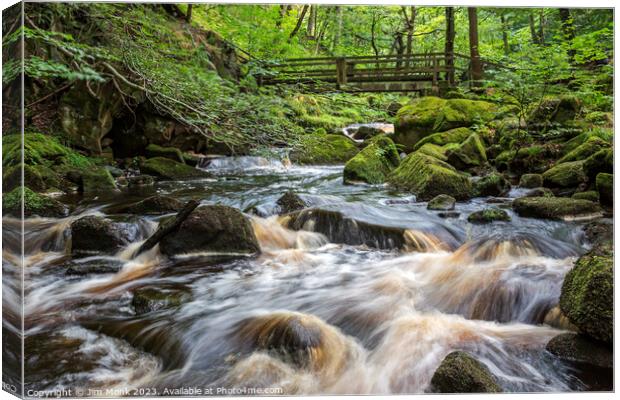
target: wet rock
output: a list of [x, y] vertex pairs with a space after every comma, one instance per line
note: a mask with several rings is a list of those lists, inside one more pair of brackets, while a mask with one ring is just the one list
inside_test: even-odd
[[442, 218], [458, 218], [460, 215], [460, 213], [458, 212], [439, 212], [437, 215]]
[[464, 200], [469, 198], [471, 194], [471, 185], [469, 179], [464, 175], [455, 170], [451, 165], [426, 155], [416, 153], [412, 153], [403, 160], [398, 168], [395, 169], [388, 177], [388, 182], [397, 187], [408, 190], [414, 193], [419, 200], [423, 201], [427, 201], [440, 194], [448, 194], [459, 200]]
[[538, 188], [543, 186], [543, 178], [541, 174], [523, 174], [520, 179], [519, 184], [520, 187], [533, 189], [534, 188]]
[[150, 144], [146, 147], [145, 152], [147, 158], [151, 158], [160, 157], [167, 158], [181, 163], [185, 163], [185, 161], [182, 153], [179, 149], [172, 147], [167, 147], [161, 146], [154, 144]]
[[65, 272], [66, 275], [75, 276], [80, 276], [102, 274], [111, 274], [119, 272], [122, 268], [124, 264], [122, 261], [110, 259], [93, 259], [86, 261], [72, 261], [66, 264], [67, 268]]
[[177, 231], [164, 237], [159, 244], [162, 253], [169, 256], [190, 253], [203, 252], [210, 253], [255, 254], [260, 252], [260, 248], [250, 221], [239, 211], [231, 207], [220, 205], [209, 205], [197, 208], [183, 222]]
[[468, 216], [467, 220], [472, 223], [477, 223], [479, 224], [488, 223], [496, 221], [510, 221], [511, 219], [507, 212], [503, 210], [494, 208], [477, 211], [472, 213]]
[[292, 191], [288, 191], [275, 202], [280, 206], [280, 214], [286, 214], [306, 208], [309, 205], [304, 200]]
[[584, 170], [591, 181], [595, 181], [595, 177], [600, 173], [605, 173], [612, 174], [614, 171], [613, 164], [613, 149], [608, 148], [599, 151], [586, 159], [584, 163]]
[[3, 195], [2, 200], [2, 208], [3, 214], [9, 214], [15, 217], [22, 217], [22, 203], [23, 205], [23, 213], [24, 217], [30, 217], [34, 216], [59, 218], [68, 215], [68, 209], [65, 205], [50, 197], [36, 193], [27, 187], [17, 187], [10, 192]]
[[71, 225], [71, 255], [76, 256], [99, 254], [113, 254], [120, 250], [129, 243], [129, 238], [127, 234], [118, 224], [99, 216], [86, 216], [74, 221]]
[[93, 170], [87, 171], [82, 174], [82, 183], [80, 188], [83, 193], [101, 193], [115, 191], [118, 189], [114, 180], [110, 172], [104, 168], [98, 168]]
[[152, 176], [143, 174], [144, 175], [131, 176], [126, 178], [129, 187], [133, 187], [150, 186], [154, 184], [154, 179]]
[[380, 128], [370, 126], [362, 125], [356, 130], [352, 137], [353, 139], [358, 140], [366, 140], [374, 137], [378, 135], [382, 135], [384, 132]]
[[191, 295], [188, 291], [175, 289], [165, 288], [146, 287], [134, 290], [131, 304], [136, 314], [140, 315], [161, 310], [180, 307], [184, 303], [191, 299]]
[[124, 173], [124, 171], [122, 169], [112, 166], [107, 165], [103, 168], [110, 172], [110, 174], [113, 176], [111, 177], [117, 178], [123, 175]]
[[606, 220], [602, 219], [588, 223], [584, 228], [584, 232], [586, 236], [587, 240], [595, 246], [610, 242], [613, 242], [613, 224], [611, 220]]
[[588, 200], [594, 202], [598, 202], [599, 200], [599, 193], [595, 191], [585, 191], [587, 192], [582, 192], [574, 193], [571, 197], [571, 198], [576, 199]]
[[183, 207], [183, 202], [171, 197], [156, 195], [147, 198], [139, 202], [124, 208], [121, 212], [136, 214], [163, 214], [177, 212]]
[[442, 194], [435, 197], [428, 202], [427, 209], [432, 210], [441, 210], [445, 211], [450, 210], [454, 210], [456, 201], [451, 195]]
[[432, 390], [437, 393], [493, 393], [502, 392], [501, 388], [497, 383], [495, 378], [490, 372], [486, 366], [467, 353], [460, 351], [456, 351], [447, 355], [435, 372], [431, 380]]
[[552, 219], [574, 219], [587, 218], [601, 215], [600, 206], [596, 203], [590, 201], [556, 197], [525, 197], [514, 200], [513, 204], [513, 208], [517, 214], [523, 217], [543, 218]]
[[584, 170], [584, 161], [573, 161], [559, 164], [544, 172], [543, 175], [544, 186], [552, 188], [574, 188], [587, 182], [588, 178]]
[[471, 135], [457, 147], [447, 152], [447, 162], [460, 170], [464, 170], [470, 168], [484, 165], [487, 161], [486, 151], [483, 143], [478, 134], [475, 133]]
[[596, 177], [596, 187], [599, 193], [601, 203], [609, 206], [613, 206], [613, 174], [599, 173]]
[[208, 172], [200, 170], [170, 159], [162, 157], [156, 157], [145, 160], [141, 166], [141, 171], [144, 173], [156, 176], [161, 178], [173, 180], [181, 179], [204, 178], [211, 176]]
[[586, 364], [592, 366], [606, 368], [613, 368], [613, 352], [608, 348], [595, 341], [593, 341], [582, 335], [574, 333], [565, 333], [554, 337], [546, 346], [546, 350], [558, 357], [566, 361], [581, 364]]
[[560, 301], [561, 310], [574, 325], [584, 334], [596, 340], [611, 344], [613, 340], [613, 296], [614, 292], [613, 275], [613, 247], [612, 243], [596, 247], [586, 254], [580, 257], [573, 268], [565, 277], [561, 292]]
[[366, 147], [346, 163], [343, 172], [343, 179], [344, 183], [349, 183], [364, 182], [372, 184], [378, 184], [383, 183], [390, 172], [400, 164], [400, 158], [396, 147], [393, 141], [389, 138], [385, 136], [379, 136], [371, 139]]
[[184, 160], [186, 164], [190, 166], [195, 167], [200, 163], [200, 161], [203, 157], [203, 156], [191, 153], [186, 152], [182, 154]]
[[553, 192], [551, 189], [542, 187], [538, 187], [530, 190], [525, 193], [523, 197], [555, 197]]
[[472, 186], [473, 188], [473, 195], [477, 197], [496, 196], [504, 196], [509, 192], [510, 188], [510, 183], [500, 174], [496, 173], [492, 173], [473, 182]]
[[319, 131], [306, 135], [301, 139], [299, 144], [290, 154], [290, 160], [295, 163], [302, 164], [335, 164], [344, 163], [354, 157], [359, 151], [354, 141], [343, 135], [327, 134], [323, 131]]
[[562, 312], [558, 304], [547, 312], [543, 321], [544, 324], [563, 330], [578, 331], [577, 327], [573, 325], [570, 321]]

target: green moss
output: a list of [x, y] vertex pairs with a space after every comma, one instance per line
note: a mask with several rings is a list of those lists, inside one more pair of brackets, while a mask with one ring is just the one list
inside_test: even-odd
[[[47, 171], [43, 170], [43, 174], [40, 167], [21, 164], [20, 164], [6, 168], [3, 174], [3, 190], [6, 192], [10, 191], [16, 187], [24, 185], [34, 190], [39, 192], [43, 191], [49, 187], [55, 186], [56, 180], [52, 177], [45, 176]], [[23, 174], [23, 183], [22, 180], [22, 172]]]
[[513, 201], [513, 208], [521, 217], [527, 217], [553, 219], [561, 219], [577, 217], [585, 215], [599, 214], [600, 210], [600, 206], [593, 202], [586, 200], [557, 197], [523, 197]]
[[570, 95], [564, 95], [557, 97], [553, 97], [549, 96], [545, 98], [539, 103], [537, 103], [535, 108], [530, 113], [528, 120], [533, 123], [541, 124], [556, 123], [565, 123], [574, 119], [581, 107], [581, 102], [576, 96]]
[[[38, 133], [25, 133], [23, 137], [24, 155], [23, 162], [28, 165], [39, 165], [50, 166], [62, 164], [67, 164], [77, 167], [86, 167], [93, 164], [88, 158], [59, 143], [55, 137]], [[4, 167], [17, 165], [21, 163], [21, 135], [20, 134], [2, 136], [3, 151], [2, 149], [3, 159], [2, 163]]]
[[344, 169], [343, 174], [344, 182], [349, 183], [362, 181], [372, 184], [378, 184], [383, 183], [390, 172], [400, 164], [400, 158], [394, 142], [388, 137], [381, 135], [370, 139], [370, 144], [346, 163]]
[[82, 191], [85, 193], [108, 192], [118, 190], [114, 179], [109, 171], [104, 168], [96, 168], [87, 171], [82, 174]]
[[468, 221], [472, 223], [478, 223], [480, 224], [485, 223], [489, 223], [495, 221], [510, 221], [511, 219], [507, 212], [501, 209], [495, 208], [490, 208], [471, 213], [468, 217]]
[[162, 157], [171, 159], [178, 162], [185, 163], [185, 161], [182, 153], [179, 149], [172, 147], [165, 147], [154, 144], [150, 144], [145, 148], [147, 158]]
[[397, 112], [394, 127], [395, 131], [394, 138], [395, 143], [403, 146], [406, 151], [412, 151], [413, 147], [419, 140], [433, 132], [433, 127], [441, 111], [441, 108], [446, 104], [446, 100], [436, 97], [428, 96], [414, 99], [404, 106]]
[[594, 249], [578, 259], [574, 267], [565, 277], [560, 296], [560, 306], [566, 317], [584, 333], [595, 339], [611, 344], [613, 340], [613, 297], [614, 293], [613, 274], [613, 245], [605, 245]]
[[471, 194], [471, 185], [468, 178], [464, 175], [458, 172], [450, 165], [446, 163], [427, 155], [421, 154], [416, 152], [411, 154], [402, 161], [399, 167], [394, 170], [388, 177], [388, 182], [397, 187], [411, 191], [417, 196], [418, 200], [427, 201], [440, 194], [449, 194], [459, 200], [468, 199]]
[[572, 161], [585, 160], [585, 159], [603, 149], [610, 147], [610, 144], [598, 137], [594, 136], [590, 136], [586, 141], [568, 153], [557, 162], [562, 163]]
[[541, 187], [543, 184], [543, 178], [541, 174], [523, 174], [520, 179], [519, 184], [520, 187], [527, 188], [534, 188]]
[[291, 161], [301, 164], [337, 164], [346, 162], [355, 156], [359, 152], [353, 141], [343, 135], [324, 134], [320, 132], [316, 132], [313, 134], [303, 135], [295, 145], [290, 155]]
[[483, 101], [460, 99], [449, 99], [439, 114], [433, 126], [434, 132], [443, 131], [460, 127], [468, 127], [478, 123], [484, 123], [492, 120], [497, 112], [497, 108], [495, 104]]
[[447, 150], [446, 148], [435, 144], [430, 143], [426, 143], [415, 151], [418, 153], [428, 155], [432, 157], [436, 158], [442, 161], [447, 161], [447, 157], [446, 154]]
[[413, 150], [417, 150], [426, 144], [435, 144], [433, 145], [443, 146], [449, 143], [460, 143], [464, 141], [474, 132], [468, 128], [456, 128], [444, 132], [440, 132], [432, 134], [423, 138], [418, 142], [417, 142], [413, 148]]
[[543, 177], [544, 185], [548, 187], [570, 188], [579, 186], [581, 184], [587, 182], [587, 176], [584, 170], [584, 161], [574, 161], [559, 164], [548, 170], [543, 173]]
[[23, 196], [23, 206], [24, 216], [28, 217], [36, 215], [43, 217], [58, 217], [65, 216], [67, 212], [66, 207], [61, 203], [54, 199], [37, 193], [26, 187], [20, 187], [14, 189], [10, 192], [3, 195], [3, 213], [12, 215], [16, 217], [20, 217], [22, 212], [22, 194]]
[[481, 166], [487, 162], [486, 152], [483, 144], [479, 136], [475, 133], [471, 135], [462, 143], [456, 148], [448, 152], [447, 157], [449, 163], [459, 169], [465, 169], [474, 166]]
[[607, 148], [599, 151], [593, 154], [585, 160], [584, 166], [584, 170], [589, 178], [593, 180], [598, 173], [613, 173], [614, 165], [613, 167], [614, 158], [613, 149]]
[[589, 123], [596, 125], [612, 127], [613, 125], [613, 114], [609, 112], [595, 111], [585, 114], [584, 120]]
[[571, 139], [564, 144], [563, 147], [564, 152], [568, 153], [575, 149], [582, 144], [586, 142], [589, 138], [593, 137], [597, 137], [609, 143], [613, 142], [613, 130], [608, 128], [596, 128], [589, 131], [581, 134]]
[[145, 160], [141, 166], [141, 172], [152, 175], [171, 180], [180, 179], [203, 178], [211, 176], [206, 172], [167, 158], [161, 157], [156, 157]]
[[500, 196], [506, 194], [510, 189], [510, 184], [501, 174], [495, 173], [491, 173], [478, 180], [473, 183], [473, 194], [475, 197], [492, 196]]
[[571, 198], [576, 199], [588, 200], [594, 202], [598, 202], [599, 200], [599, 193], [596, 191], [585, 191], [587, 192], [582, 192], [574, 193], [571, 197]]
[[440, 194], [432, 199], [428, 202], [427, 209], [432, 210], [436, 210], [445, 211], [454, 210], [455, 206], [456, 199], [450, 195], [444, 194]]
[[599, 173], [596, 177], [596, 187], [599, 193], [601, 202], [606, 205], [613, 205], [613, 174], [603, 173]]
[[460, 351], [456, 351], [447, 355], [440, 365], [434, 373], [431, 382], [432, 388], [434, 392], [443, 393], [493, 393], [502, 392], [501, 388], [497, 383], [495, 379], [486, 366], [467, 353]]

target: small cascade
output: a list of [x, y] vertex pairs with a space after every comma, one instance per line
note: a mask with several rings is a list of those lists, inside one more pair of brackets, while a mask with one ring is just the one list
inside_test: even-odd
[[263, 169], [267, 168], [276, 169], [284, 169], [285, 165], [282, 161], [256, 156], [241, 156], [227, 157], [224, 156], [220, 157], [202, 157], [199, 161], [197, 166], [198, 168], [220, 173], [227, 172], [242, 172], [251, 169]]

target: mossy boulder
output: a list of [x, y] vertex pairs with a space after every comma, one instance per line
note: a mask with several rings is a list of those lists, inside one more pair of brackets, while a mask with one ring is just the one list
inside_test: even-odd
[[613, 205], [613, 174], [599, 173], [596, 177], [596, 187], [599, 193], [601, 203], [607, 205]]
[[434, 131], [442, 131], [462, 127], [469, 127], [477, 123], [483, 124], [492, 120], [497, 112], [497, 105], [485, 101], [462, 99], [449, 99], [441, 110], [434, 124]]
[[589, 340], [586, 336], [574, 333], [565, 333], [554, 337], [546, 346], [546, 350], [563, 360], [568, 362], [604, 368], [613, 368], [613, 352], [608, 348], [595, 341]]
[[609, 148], [610, 144], [604, 140], [596, 136], [590, 136], [586, 141], [568, 153], [558, 160], [558, 163], [562, 163], [571, 161], [575, 161], [584, 160], [601, 150]]
[[423, 146], [427, 144], [431, 144], [439, 146], [443, 146], [452, 143], [460, 144], [464, 141], [474, 133], [471, 129], [467, 128], [456, 128], [444, 132], [440, 132], [429, 135], [423, 138], [414, 145], [413, 148], [414, 151], [419, 149]]
[[82, 183], [80, 188], [83, 193], [99, 193], [113, 191], [117, 190], [117, 186], [115, 181], [110, 172], [104, 168], [96, 168], [84, 172], [81, 177]]
[[542, 187], [543, 185], [543, 178], [541, 174], [523, 174], [520, 178], [519, 185], [520, 187], [527, 188], [535, 188]]
[[178, 230], [164, 237], [160, 243], [160, 249], [163, 254], [170, 256], [189, 253], [225, 253], [226, 255], [255, 254], [260, 252], [260, 248], [250, 221], [237, 209], [221, 205], [209, 205], [196, 208], [181, 225]]
[[154, 157], [156, 158], [151, 158], [144, 161], [141, 166], [141, 172], [151, 175], [166, 179], [175, 180], [181, 179], [204, 178], [211, 176], [208, 172], [204, 171], [164, 157]]
[[495, 378], [486, 366], [476, 359], [467, 353], [462, 351], [456, 351], [447, 355], [432, 376], [431, 383], [432, 390], [437, 393], [497, 393], [502, 391]]
[[496, 221], [510, 221], [511, 219], [507, 212], [504, 210], [496, 208], [490, 208], [470, 213], [467, 220], [472, 223], [481, 224], [488, 223]]
[[472, 167], [485, 165], [487, 161], [486, 151], [483, 143], [479, 136], [475, 133], [471, 135], [462, 143], [457, 147], [447, 152], [447, 162], [449, 163], [459, 170], [463, 170]]
[[440, 194], [432, 199], [428, 202], [427, 209], [431, 210], [435, 210], [446, 211], [455, 209], [456, 199], [450, 195], [444, 194]]
[[528, 121], [533, 124], [546, 125], [553, 123], [564, 124], [575, 119], [575, 117], [581, 108], [581, 102], [576, 96], [570, 95], [563, 95], [558, 97], [546, 97], [539, 103], [537, 107], [533, 109], [529, 116]]
[[385, 136], [376, 136], [370, 140], [370, 144], [361, 151], [346, 163], [344, 168], [343, 175], [344, 183], [366, 182], [372, 184], [378, 184], [383, 183], [390, 172], [400, 164], [400, 158], [396, 147], [393, 141], [389, 138]]
[[541, 173], [549, 169], [561, 155], [561, 147], [556, 144], [551, 143], [542, 145], [536, 144], [525, 147], [521, 147], [517, 150], [506, 150], [497, 155], [494, 162], [497, 169], [501, 171], [508, 170], [517, 174], [532, 173]]
[[299, 195], [291, 191], [288, 191], [278, 199], [276, 203], [280, 208], [280, 214], [287, 214], [292, 212], [301, 210], [308, 207], [308, 203], [302, 199]]
[[473, 196], [477, 197], [494, 196], [501, 196], [505, 195], [509, 192], [510, 188], [510, 184], [504, 177], [504, 176], [498, 173], [491, 173], [473, 182], [472, 186], [473, 188]]
[[579, 192], [575, 193], [570, 197], [574, 199], [579, 199], [588, 200], [594, 202], [598, 202], [599, 200], [599, 193], [596, 191], [587, 191], [583, 192]]
[[114, 254], [128, 244], [131, 238], [127, 234], [120, 225], [102, 217], [90, 215], [78, 219], [71, 224], [71, 254], [74, 256], [84, 256], [100, 254]]
[[575, 188], [587, 182], [588, 178], [584, 169], [584, 160], [580, 161], [575, 161], [558, 164], [542, 174], [543, 178], [544, 186], [552, 188]]
[[[3, 174], [3, 179], [2, 183], [4, 192], [9, 192], [15, 188], [23, 185], [28, 187], [37, 192], [41, 192], [49, 187], [53, 187], [55, 182], [51, 182], [49, 178], [46, 180], [38, 167], [34, 167], [26, 164], [19, 164], [17, 165], [6, 168]], [[22, 179], [22, 172], [23, 174], [23, 182]]]
[[555, 196], [552, 190], [548, 188], [542, 187], [536, 187], [538, 188], [533, 188], [529, 190], [525, 193], [523, 197], [555, 197]]
[[67, 207], [58, 201], [50, 197], [36, 193], [27, 187], [18, 186], [9, 192], [4, 194], [2, 198], [2, 202], [3, 214], [9, 214], [15, 217], [22, 217], [22, 203], [23, 209], [24, 217], [40, 216], [41, 217], [63, 217], [67, 215], [68, 211]]
[[141, 215], [144, 214], [163, 214], [177, 212], [183, 207], [183, 202], [175, 198], [167, 196], [154, 195], [122, 209], [123, 212]]
[[599, 151], [595, 153], [586, 159], [584, 163], [584, 170], [590, 180], [595, 181], [595, 177], [600, 173], [605, 173], [612, 174], [614, 169], [614, 165], [613, 164], [614, 160], [613, 149], [608, 148]]
[[596, 203], [586, 200], [557, 197], [523, 197], [516, 199], [513, 203], [513, 208], [521, 217], [527, 217], [553, 219], [567, 219], [591, 216], [600, 214], [600, 206]]
[[290, 158], [292, 162], [300, 164], [338, 164], [345, 163], [356, 155], [359, 151], [354, 142], [344, 135], [326, 134], [318, 131], [313, 134], [304, 135], [291, 153]]
[[418, 200], [423, 201], [427, 201], [440, 194], [448, 194], [459, 200], [463, 200], [468, 199], [471, 195], [471, 185], [469, 179], [464, 175], [457, 171], [449, 164], [427, 155], [416, 153], [412, 153], [403, 160], [399, 166], [388, 177], [387, 181], [394, 186], [400, 188], [410, 191], [415, 194]]
[[[440, 160], [443, 161], [447, 161], [446, 151], [447, 152], [446, 146], [441, 146], [430, 143], [426, 143], [417, 150], [416, 152], [421, 154], [425, 154]], [[454, 144], [457, 146], [459, 144]]]
[[614, 294], [613, 273], [613, 246], [612, 243], [596, 247], [578, 259], [574, 267], [565, 277], [560, 296], [560, 305], [561, 309], [568, 319], [583, 333], [596, 340], [611, 344], [613, 340], [613, 298]]
[[161, 157], [167, 158], [182, 163], [186, 163], [182, 153], [179, 149], [172, 147], [167, 147], [161, 146], [154, 144], [150, 144], [145, 148], [145, 153], [148, 158]]

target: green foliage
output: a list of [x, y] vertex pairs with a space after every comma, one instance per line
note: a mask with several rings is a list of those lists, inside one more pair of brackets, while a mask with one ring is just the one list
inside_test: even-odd
[[[77, 168], [84, 168], [92, 165], [92, 160], [63, 145], [54, 137], [40, 133], [28, 132], [23, 135], [23, 163], [30, 165], [35, 165], [48, 166], [65, 164]], [[6, 167], [16, 165], [22, 162], [21, 157], [22, 135], [18, 134], [6, 135], [2, 137], [3, 159], [3, 166]]]

